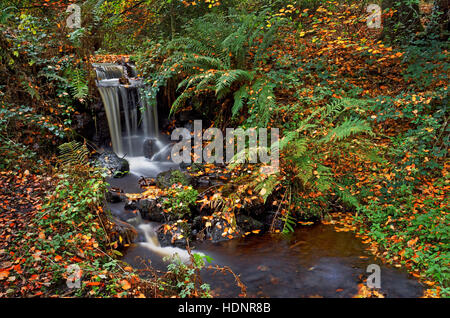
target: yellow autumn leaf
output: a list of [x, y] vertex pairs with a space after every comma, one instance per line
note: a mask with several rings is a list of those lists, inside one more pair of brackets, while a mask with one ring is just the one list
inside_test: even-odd
[[120, 282], [122, 289], [127, 290], [131, 288], [131, 284], [126, 280], [125, 279]]

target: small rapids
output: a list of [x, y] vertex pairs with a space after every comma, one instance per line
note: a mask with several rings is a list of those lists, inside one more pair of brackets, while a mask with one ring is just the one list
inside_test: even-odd
[[[193, 243], [193, 254], [199, 251], [211, 257], [214, 263], [223, 266], [229, 266], [241, 279], [248, 289], [248, 295], [252, 297], [352, 297], [358, 292], [358, 288], [368, 276], [367, 269], [370, 264], [378, 264], [381, 269], [381, 290], [389, 297], [420, 297], [423, 293], [423, 287], [403, 270], [383, 264], [368, 253], [366, 246], [354, 234], [336, 232], [332, 227], [319, 224], [302, 228], [286, 236], [268, 234], [237, 239], [215, 244], [208, 241]], [[158, 115], [155, 105], [150, 107], [142, 96], [140, 79], [135, 78], [136, 73], [134, 69], [127, 73], [125, 66], [112, 64], [96, 64], [97, 82], [106, 111], [113, 149], [119, 156], [125, 156], [130, 166], [130, 173], [123, 178], [110, 178], [108, 181], [112, 187], [117, 187], [128, 193], [139, 193], [143, 192], [138, 183], [140, 177], [155, 178], [159, 173], [179, 167], [168, 159], [170, 152], [170, 144], [162, 139], [158, 131]], [[138, 269], [147, 269], [149, 264], [155, 269], [166, 270], [167, 264], [162, 258], [177, 254], [183, 262], [188, 262], [190, 257], [187, 251], [176, 247], [162, 247], [156, 234], [159, 224], [143, 221], [140, 215], [125, 209], [125, 203], [108, 204], [114, 216], [134, 226], [139, 234], [137, 239], [124, 256], [124, 261]], [[203, 280], [210, 284], [214, 292], [223, 297], [237, 297], [240, 292], [230, 275], [202, 272]], [[128, 76], [128, 84], [123, 84], [123, 78]]]
[[189, 253], [185, 250], [175, 247], [161, 247], [156, 234], [156, 229], [154, 225], [148, 223], [146, 224], [142, 224], [138, 225], [138, 230], [142, 231], [144, 235], [146, 241], [144, 242], [137, 243], [162, 257], [169, 257], [173, 255], [178, 254], [182, 262], [188, 263], [190, 259]]
[[[148, 104], [142, 93], [146, 93], [141, 80], [137, 78], [135, 69], [131, 66], [131, 72], [127, 71], [127, 66], [109, 63], [99, 63], [93, 65], [97, 75], [97, 84], [106, 112], [113, 150], [118, 155], [127, 159], [130, 167], [131, 182], [137, 184], [137, 178], [144, 176], [155, 176], [160, 172], [174, 168], [174, 164], [166, 159], [170, 156], [170, 145], [159, 138], [157, 108]], [[131, 224], [142, 234], [143, 241], [137, 243], [161, 257], [171, 256], [177, 253], [182, 262], [188, 262], [190, 257], [187, 251], [179, 248], [169, 247], [161, 247], [156, 234], [157, 225], [149, 223], [144, 223], [140, 216], [129, 219], [123, 216], [123, 206], [110, 208], [116, 217], [123, 219]], [[129, 188], [119, 182], [116, 186], [123, 188]], [[132, 192], [139, 192], [141, 189], [132, 189]], [[112, 179], [110, 183], [117, 181]]]

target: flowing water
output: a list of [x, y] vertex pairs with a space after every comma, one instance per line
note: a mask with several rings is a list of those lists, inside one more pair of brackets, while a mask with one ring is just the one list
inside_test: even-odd
[[[419, 297], [423, 295], [423, 287], [403, 270], [385, 265], [370, 255], [366, 250], [364, 244], [351, 233], [337, 232], [330, 226], [320, 225], [300, 228], [287, 237], [269, 234], [233, 240], [220, 243], [202, 242], [194, 245], [194, 253], [200, 252], [214, 258], [213, 264], [230, 267], [241, 279], [246, 286], [249, 297], [281, 297], [286, 298], [309, 297], [351, 297], [357, 294], [359, 284], [369, 275], [366, 271], [369, 264], [378, 264], [381, 269], [381, 291], [388, 297]], [[150, 264], [154, 267], [163, 270], [165, 265], [154, 251], [141, 243], [137, 243], [128, 250], [124, 260], [135, 268], [143, 269]], [[222, 297], [237, 297], [241, 291], [234, 282], [234, 278], [229, 274], [215, 273], [211, 271], [203, 271], [202, 276], [204, 281], [209, 283], [214, 292]]]
[[[127, 155], [128, 158], [139, 157], [144, 156], [144, 144], [149, 138], [159, 142], [158, 136], [159, 134], [158, 123], [157, 108], [147, 105], [146, 98], [143, 98], [142, 93], [143, 84], [141, 80], [134, 77], [129, 77], [124, 66], [113, 64], [94, 64], [97, 75], [97, 85], [104, 105], [109, 127], [113, 150], [120, 156]], [[164, 145], [160, 143], [156, 147], [163, 147]], [[128, 84], [122, 84], [124, 80]]]
[[[390, 267], [381, 263], [368, 253], [363, 243], [351, 233], [337, 232], [330, 226], [320, 224], [301, 228], [287, 236], [269, 234], [243, 238], [215, 244], [207, 241], [193, 244], [193, 252], [207, 254], [214, 259], [213, 263], [231, 268], [248, 288], [248, 295], [254, 297], [351, 297], [357, 293], [357, 287], [367, 275], [366, 271], [368, 264], [378, 264], [381, 268], [381, 290], [389, 297], [420, 297], [423, 293], [423, 287], [403, 270]], [[156, 108], [147, 107], [139, 91], [141, 84], [139, 79], [131, 78], [128, 85], [122, 85], [118, 79], [124, 76], [124, 66], [112, 64], [96, 64], [98, 85], [106, 111], [114, 151], [118, 154], [126, 157], [130, 164], [130, 174], [122, 178], [112, 178], [108, 181], [113, 187], [117, 187], [128, 193], [138, 193], [143, 191], [138, 184], [140, 177], [156, 177], [158, 173], [179, 167], [166, 159], [171, 146], [158, 136], [158, 121]], [[165, 270], [167, 265], [162, 259], [166, 256], [178, 254], [183, 261], [189, 261], [189, 255], [185, 250], [172, 247], [161, 247], [156, 234], [156, 229], [160, 224], [143, 221], [139, 214], [124, 209], [125, 203], [108, 204], [114, 216], [133, 225], [139, 233], [135, 243], [125, 253], [124, 260], [135, 268], [144, 269], [150, 265], [156, 269]], [[231, 275], [203, 271], [202, 278], [210, 284], [215, 293], [224, 297], [237, 297], [240, 292]], [[150, 156], [144, 157], [143, 145], [150, 139], [157, 150]]]
[[[146, 99], [142, 96], [145, 92], [142, 81], [136, 77], [136, 72], [133, 67], [130, 75], [128, 73], [126, 67], [122, 65], [107, 63], [93, 64], [97, 75], [97, 84], [106, 112], [113, 150], [118, 155], [126, 158], [130, 166], [130, 174], [125, 178], [108, 180], [112, 186], [124, 189], [128, 192], [137, 193], [142, 191], [138, 184], [138, 180], [142, 177], [155, 176], [160, 172], [179, 167], [166, 159], [170, 151], [170, 145], [159, 135], [157, 109], [147, 104]], [[187, 252], [178, 248], [168, 247], [161, 247], [156, 236], [155, 225], [145, 222], [138, 216], [131, 212], [126, 212], [123, 204], [111, 204], [110, 209], [114, 216], [135, 226], [140, 235], [140, 244], [150, 251], [161, 257], [178, 254], [184, 262], [190, 260]], [[152, 148], [146, 153], [145, 149], [150, 141]]]

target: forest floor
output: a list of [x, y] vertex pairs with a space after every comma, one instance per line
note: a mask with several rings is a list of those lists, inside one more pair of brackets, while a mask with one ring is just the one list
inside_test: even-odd
[[[365, 243], [372, 254], [397, 267], [403, 267], [429, 288], [423, 297], [446, 297], [450, 296], [449, 277], [449, 213], [448, 110], [448, 51], [440, 41], [420, 39], [415, 44], [400, 46], [389, 45], [380, 41], [380, 30], [368, 29], [357, 14], [357, 6], [342, 5], [337, 12], [322, 8], [310, 15], [307, 10], [301, 13], [303, 25], [301, 29], [281, 29], [283, 37], [267, 50], [267, 63], [262, 66], [263, 73], [279, 72], [279, 84], [275, 91], [277, 106], [270, 115], [269, 127], [283, 127], [286, 131], [298, 129], [297, 123], [324, 107], [338, 104], [364, 118], [370, 125], [372, 134], [365, 140], [354, 138], [349, 148], [340, 148], [330, 155], [330, 147], [314, 142], [331, 132], [335, 123], [325, 126], [326, 119], [316, 114], [314, 131], [304, 133], [308, 144], [305, 148], [317, 152], [316, 163], [328, 167], [334, 179], [346, 184], [341, 188], [359, 201], [357, 208], [346, 207], [338, 212], [327, 206], [337, 193], [324, 193], [313, 188], [299, 194], [299, 214], [314, 207], [333, 217], [321, 222], [334, 224], [336, 231], [353, 231]], [[104, 179], [86, 177], [76, 182], [58, 177], [55, 172], [40, 173], [24, 168], [0, 172], [0, 297], [72, 296], [115, 297], [154, 297], [174, 295], [156, 292], [159, 283], [156, 279], [151, 282], [142, 281], [134, 270], [117, 260], [120, 252], [110, 247], [123, 237], [111, 242], [104, 233], [111, 229], [103, 223], [105, 214], [103, 210], [104, 193], [95, 193], [94, 188], [105, 189]], [[37, 135], [32, 129], [25, 129], [34, 117], [16, 107], [2, 104], [0, 120], [7, 122], [14, 116], [27, 114], [8, 127], [21, 139], [30, 139], [25, 144], [30, 147]], [[87, 272], [83, 279], [83, 288], [79, 294], [67, 288], [65, 283], [70, 273], [67, 268], [77, 263]], [[303, 172], [291, 162], [282, 162], [279, 178], [286, 184], [289, 178]], [[54, 131], [55, 127], [45, 126], [46, 118], [35, 113], [39, 129]], [[273, 203], [292, 208], [280, 193], [274, 193]], [[241, 203], [258, 196], [258, 192], [245, 188]], [[46, 86], [35, 79], [36, 83], [25, 82], [45, 95]], [[55, 98], [49, 112], [56, 116], [61, 101]], [[361, 146], [366, 156], [347, 151]], [[379, 296], [370, 291], [361, 290], [361, 296]], [[310, 183], [315, 183], [321, 175], [315, 170]], [[26, 54], [18, 51], [10, 57], [25, 58]], [[34, 64], [14, 62], [32, 70]], [[242, 208], [240, 203], [231, 207], [233, 211]], [[239, 125], [246, 123], [247, 118], [241, 116]], [[60, 217], [67, 214], [71, 217], [61, 222]], [[15, 97], [16, 91], [10, 88], [9, 95]], [[65, 185], [55, 192], [58, 184]]]

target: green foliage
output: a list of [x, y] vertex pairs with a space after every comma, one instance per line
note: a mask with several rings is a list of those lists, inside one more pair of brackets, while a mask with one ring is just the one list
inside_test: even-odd
[[58, 147], [61, 153], [59, 157], [63, 165], [68, 166], [76, 166], [80, 165], [83, 166], [88, 165], [88, 158], [89, 152], [86, 146], [76, 141], [71, 142], [62, 144]]
[[404, 75], [405, 79], [413, 82], [418, 89], [426, 89], [439, 82], [448, 82], [449, 76], [450, 64], [448, 60], [448, 55], [444, 52], [449, 49], [449, 43], [440, 41], [432, 35], [423, 39], [418, 39], [404, 47], [405, 51], [403, 62], [407, 67]]
[[[77, 158], [80, 153], [71, 153], [74, 148], [82, 151], [82, 146], [78, 144], [70, 145], [66, 144], [63, 148], [64, 152], [63, 158], [65, 162], [61, 169], [59, 174], [55, 176], [56, 185], [54, 191], [50, 193], [35, 220], [37, 226], [41, 232], [32, 233], [36, 242], [35, 247], [42, 255], [39, 263], [43, 271], [52, 271], [53, 275], [52, 288], [65, 281], [67, 270], [64, 262], [49, 261], [48, 254], [52, 259], [56, 255], [64, 260], [71, 260], [83, 271], [83, 281], [81, 288], [77, 290], [77, 295], [82, 296], [90, 292], [91, 295], [103, 296], [117, 293], [118, 282], [108, 274], [108, 277], [100, 273], [116, 273], [121, 269], [118, 261], [106, 253], [109, 248], [109, 241], [105, 226], [107, 219], [99, 207], [103, 206], [107, 185], [100, 170], [89, 165], [83, 166], [78, 163], [74, 166], [70, 165], [70, 160], [66, 160], [68, 156]], [[95, 281], [102, 281], [106, 287], [100, 291], [99, 287], [92, 289], [84, 283], [89, 282], [90, 276]], [[32, 260], [31, 252], [27, 252]], [[28, 273], [32, 273], [32, 266]], [[79, 258], [77, 262], [72, 260]], [[37, 261], [34, 259], [31, 264]], [[81, 168], [85, 172], [80, 172]]]
[[21, 106], [17, 106], [6, 103], [0, 103], [0, 149], [2, 153], [0, 160], [0, 168], [5, 169], [19, 169], [33, 162], [38, 164], [31, 164], [30, 167], [38, 168], [42, 161], [37, 158], [35, 149], [26, 144], [16, 140], [17, 130], [23, 127], [27, 127], [35, 129], [35, 131], [40, 131], [43, 135], [50, 134], [62, 139], [65, 135], [60, 126], [45, 119], [42, 115], [34, 113], [32, 107]]
[[164, 202], [164, 207], [167, 211], [169, 213], [175, 217], [175, 219], [182, 219], [190, 216], [191, 212], [191, 206], [195, 205], [198, 195], [198, 191], [189, 186], [190, 187], [173, 187], [168, 190], [168, 195]]
[[258, 183], [255, 187], [255, 191], [257, 191], [261, 193], [261, 191], [263, 192], [262, 197], [265, 204], [268, 198], [273, 192], [280, 183], [280, 181], [277, 177], [276, 175], [270, 175], [269, 177], [262, 182]]
[[[199, 276], [199, 271], [205, 267], [207, 261], [209, 263], [213, 260], [211, 257], [201, 254], [196, 253], [192, 255], [192, 260], [190, 264], [185, 264], [180, 258], [178, 254], [174, 254], [173, 256], [164, 258], [165, 261], [169, 261], [171, 263], [167, 266], [169, 277], [168, 281], [171, 287], [175, 289], [181, 298], [192, 297], [211, 298], [210, 289], [210, 285], [201, 283]], [[166, 282], [160, 284], [161, 288], [165, 288]]]
[[[297, 124], [296, 129], [285, 133], [285, 135], [280, 142], [280, 151], [285, 154], [287, 161], [294, 163], [298, 171], [296, 177], [300, 180], [303, 187], [313, 186], [312, 188], [320, 191], [329, 190], [333, 182], [330, 178], [331, 174], [328, 168], [319, 162], [322, 155], [321, 149], [324, 147], [331, 153], [335, 148], [337, 154], [342, 147], [348, 148], [349, 137], [357, 138], [355, 136], [367, 133], [372, 134], [372, 129], [366, 121], [358, 118], [354, 111], [341, 106], [347, 102], [344, 100], [332, 103], [323, 108], [316, 111], [304, 120]], [[318, 119], [316, 118], [321, 118], [322, 134], [326, 136], [320, 139], [317, 130], [319, 126], [311, 121]], [[342, 118], [344, 113], [349, 113], [350, 110], [353, 117], [346, 117]]]
[[353, 135], [364, 133], [371, 133], [372, 131], [371, 126], [367, 122], [367, 121], [362, 119], [356, 118], [350, 119], [352, 118], [346, 118], [339, 126], [331, 130], [323, 140], [324, 143], [330, 141], [335, 140], [339, 141], [347, 138]]
[[67, 78], [68, 76], [69, 85], [72, 91], [74, 98], [81, 100], [87, 97], [89, 91], [87, 79], [86, 75], [86, 71], [80, 68], [70, 68], [66, 70]]
[[283, 227], [282, 232], [283, 234], [287, 234], [294, 231], [294, 229], [296, 225], [296, 219], [291, 215], [290, 211], [285, 212], [287, 213], [280, 219], [283, 221]]
[[[297, 122], [291, 122], [288, 130], [284, 130], [284, 135], [279, 142], [279, 148], [281, 156], [281, 172], [267, 176], [261, 180], [260, 176], [255, 174], [249, 185], [261, 194], [264, 202], [281, 188], [287, 189], [289, 198], [284, 200], [286, 208], [283, 214], [279, 216], [284, 225], [282, 231], [286, 233], [294, 229], [296, 217], [304, 219], [323, 217], [327, 211], [327, 197], [336, 196], [350, 208], [359, 207], [359, 200], [347, 191], [334, 176], [330, 167], [324, 164], [323, 160], [331, 156], [336, 160], [350, 153], [370, 160], [370, 152], [364, 145], [368, 143], [367, 137], [373, 135], [372, 129], [368, 122], [359, 117], [367, 110], [370, 103], [363, 100], [349, 99], [335, 99], [325, 106], [317, 109]], [[246, 158], [259, 150], [257, 149], [245, 149], [243, 153], [236, 154], [231, 169], [235, 168], [239, 163], [236, 158]], [[320, 193], [324, 194], [317, 201], [307, 196], [312, 193]], [[290, 111], [293, 111], [293, 106], [289, 104]], [[282, 107], [279, 111], [283, 113]]]
[[[423, 96], [423, 102], [417, 103], [413, 102], [414, 95], [405, 93], [399, 95], [394, 98], [388, 97], [379, 97], [378, 101], [373, 108], [379, 113], [377, 120], [381, 122], [393, 120], [398, 121], [408, 119], [411, 123], [410, 128], [404, 132], [392, 138], [393, 146], [390, 150], [390, 153], [398, 164], [399, 171], [406, 171], [405, 168], [414, 165], [416, 175], [428, 175], [438, 173], [442, 166], [442, 162], [448, 155], [448, 147], [450, 143], [448, 122], [449, 118], [448, 111], [448, 90], [439, 88]], [[401, 108], [397, 106], [401, 100], [408, 100], [412, 102], [403, 104]], [[407, 155], [407, 160], [402, 159]]]
[[274, 83], [262, 73], [261, 64], [266, 62], [267, 49], [275, 42], [279, 24], [266, 27], [266, 11], [258, 15], [253, 14], [224, 16], [208, 15], [194, 20], [186, 27], [184, 32], [185, 36], [177, 38], [169, 42], [159, 54], [168, 54], [163, 63], [158, 78], [154, 74], [149, 81], [154, 88], [164, 86], [168, 79], [176, 78], [183, 73], [184, 79], [177, 85], [181, 93], [172, 106], [171, 115], [187, 105], [188, 101], [197, 96], [213, 92], [218, 100], [222, 100], [229, 96], [234, 96], [234, 103], [232, 111], [234, 117], [246, 104], [253, 114], [249, 121], [260, 126], [266, 125], [270, 116], [270, 109], [275, 107]]
[[[369, 230], [370, 235], [386, 250], [388, 259], [394, 258], [401, 252], [404, 256], [402, 264], [424, 273], [428, 277], [438, 282], [443, 286], [448, 286], [450, 282], [450, 272], [447, 265], [450, 259], [450, 234], [449, 230], [450, 220], [448, 212], [448, 203], [442, 201], [442, 196], [425, 198], [420, 206], [417, 205], [417, 198], [421, 194], [413, 194], [414, 187], [405, 185], [395, 191], [395, 200], [388, 194], [371, 201], [366, 205], [360, 207], [357, 221]], [[445, 181], [441, 179], [432, 186], [437, 186]], [[416, 241], [420, 243], [411, 243]]]

